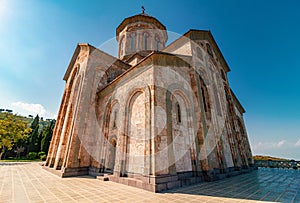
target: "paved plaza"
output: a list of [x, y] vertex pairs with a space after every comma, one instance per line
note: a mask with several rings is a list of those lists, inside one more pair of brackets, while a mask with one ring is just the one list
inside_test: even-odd
[[229, 202], [257, 202], [261, 201], [276, 202], [300, 202], [300, 170], [268, 169], [262, 168], [256, 171], [246, 174], [213, 182], [206, 182], [182, 188], [175, 189], [160, 193], [153, 193], [136, 188], [119, 184], [109, 181], [104, 182], [88, 176], [62, 179], [43, 169], [39, 163], [0, 163], [0, 203], [11, 202], [19, 202], [23, 203], [28, 202], [211, 202]]

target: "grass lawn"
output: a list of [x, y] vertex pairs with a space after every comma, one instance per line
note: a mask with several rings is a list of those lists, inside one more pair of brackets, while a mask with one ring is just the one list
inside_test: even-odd
[[37, 159], [29, 159], [26, 157], [14, 158], [16, 157], [8, 157], [8, 158], [1, 160], [0, 161], [1, 162], [40, 162], [43, 160]]
[[39, 159], [34, 160], [24, 159], [7, 159], [3, 160], [0, 160], [0, 162], [41, 162], [41, 160]]

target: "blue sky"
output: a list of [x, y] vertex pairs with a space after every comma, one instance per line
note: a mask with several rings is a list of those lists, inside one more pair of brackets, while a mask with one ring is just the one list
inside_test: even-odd
[[209, 1], [195, 0], [186, 1], [168, 0], [123, 0], [117, 1], [51, 0], [0, 0], [0, 108], [10, 108], [22, 115], [38, 113], [45, 117], [52, 117], [56, 115], [59, 107], [64, 87], [64, 82], [62, 78], [78, 42], [86, 42], [97, 47], [115, 36], [115, 29], [124, 18], [139, 13], [143, 4], [146, 8], [146, 12], [157, 18], [172, 32], [183, 34], [190, 29], [200, 29], [211, 30], [221, 50], [231, 69], [229, 76], [230, 85], [247, 111], [245, 115], [245, 120], [253, 153], [296, 159], [300, 160], [300, 86], [299, 82], [300, 68], [300, 25], [300, 3], [296, 0], [281, 1], [277, 0], [254, 0], [250, 1], [228, 0], [224, 1], [220, 0]]

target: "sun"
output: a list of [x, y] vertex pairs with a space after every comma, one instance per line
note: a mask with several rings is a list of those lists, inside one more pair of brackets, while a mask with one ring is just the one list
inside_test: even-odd
[[1, 22], [6, 15], [7, 15], [8, 11], [8, 0], [0, 0], [0, 20]]

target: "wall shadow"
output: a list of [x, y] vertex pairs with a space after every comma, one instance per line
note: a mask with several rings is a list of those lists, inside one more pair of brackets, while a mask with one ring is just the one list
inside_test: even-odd
[[211, 197], [231, 198], [248, 200], [265, 201], [294, 202], [300, 201], [300, 170], [286, 169], [264, 168], [259, 168], [258, 170], [245, 174], [216, 181], [212, 182], [205, 182], [185, 187], [165, 191], [162, 193], [179, 193], [192, 195], [213, 196]]

